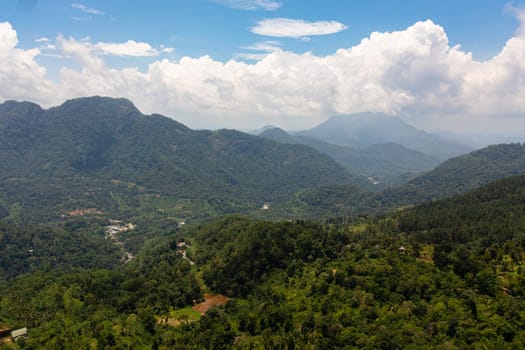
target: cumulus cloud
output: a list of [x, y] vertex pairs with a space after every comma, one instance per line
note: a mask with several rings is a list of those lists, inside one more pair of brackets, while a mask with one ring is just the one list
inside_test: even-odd
[[264, 54], [255, 62], [249, 63], [233, 59], [226, 62], [217, 61], [210, 57], [183, 57], [177, 60], [154, 58], [145, 70], [134, 68], [114, 69], [104, 61], [105, 54], [148, 53], [152, 50], [163, 51], [149, 46], [126, 50], [127, 43], [111, 46], [70, 38], [59, 37], [56, 42], [57, 53], [77, 60], [80, 69], [62, 67], [59, 78], [55, 83], [46, 78], [45, 69], [34, 60], [40, 53], [39, 49], [24, 50], [17, 48], [18, 39], [15, 31], [8, 22], [0, 25], [0, 101], [11, 98], [35, 100], [46, 106], [57, 104], [68, 98], [93, 95], [123, 96], [131, 99], [145, 113], [161, 112], [193, 127], [222, 127], [255, 128], [265, 124], [273, 124], [288, 128], [303, 128], [312, 126], [324, 120], [328, 115], [368, 111], [379, 112], [449, 123], [469, 115], [475, 120], [492, 121], [493, 125], [503, 125], [501, 116], [514, 116], [513, 125], [525, 123], [525, 37], [520, 31], [508, 40], [499, 54], [487, 61], [477, 61], [460, 47], [450, 45], [444, 28], [430, 21], [418, 22], [404, 30], [371, 34], [355, 46], [341, 49], [330, 55], [318, 56], [308, 52], [299, 54], [279, 49], [279, 43], [271, 41], [256, 43], [244, 48], [254, 55]]
[[34, 49], [24, 50], [17, 48], [18, 42], [17, 34], [9, 22], [0, 22], [0, 60], [3, 64], [0, 64], [0, 101], [11, 99], [22, 100], [26, 99], [42, 103], [48, 103], [53, 100], [53, 91], [56, 86], [45, 78], [46, 70], [36, 62], [35, 58], [40, 54], [40, 50], [35, 48]]
[[243, 10], [256, 10], [260, 9], [268, 11], [272, 11], [278, 9], [283, 5], [280, 1], [270, 0], [211, 0], [213, 1], [229, 7], [231, 8]]
[[260, 20], [251, 30], [253, 33], [265, 36], [274, 37], [286, 37], [299, 39], [313, 36], [333, 34], [347, 29], [347, 26], [337, 21], [322, 21], [310, 22], [299, 19], [277, 18]]

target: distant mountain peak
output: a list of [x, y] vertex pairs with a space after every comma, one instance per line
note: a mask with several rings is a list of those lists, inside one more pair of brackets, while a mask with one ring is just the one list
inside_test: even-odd
[[438, 158], [444, 160], [471, 151], [472, 149], [457, 142], [446, 139], [436, 134], [432, 134], [416, 128], [408, 124], [400, 117], [379, 113], [371, 113], [366, 112], [347, 115], [335, 115], [319, 125], [313, 128], [300, 132], [299, 135], [307, 136], [344, 146], [357, 147], [367, 147], [374, 144], [387, 143], [398, 143], [410, 149], [416, 150]]
[[289, 135], [285, 130], [277, 127], [272, 127], [274, 128], [269, 128], [262, 131], [259, 135], [260, 136], [269, 133], [279, 134], [284, 135]]
[[264, 132], [268, 130], [274, 129], [278, 128], [278, 127], [268, 124], [259, 129], [248, 131], [249, 134], [255, 135], [259, 135]]
[[289, 134], [284, 130], [280, 128], [276, 127], [272, 128], [270, 128], [265, 130], [261, 132], [256, 136], [258, 136], [276, 141], [278, 142], [292, 144], [302, 143], [301, 141], [297, 139], [293, 136]]

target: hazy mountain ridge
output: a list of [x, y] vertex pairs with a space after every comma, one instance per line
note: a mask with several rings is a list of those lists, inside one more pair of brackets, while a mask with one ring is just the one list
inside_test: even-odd
[[379, 113], [357, 113], [357, 114], [333, 116], [326, 121], [313, 128], [299, 132], [297, 135], [308, 136], [328, 142], [345, 146], [364, 147], [380, 143], [398, 143], [410, 149], [416, 150], [437, 158], [443, 161], [449, 158], [472, 151], [472, 148], [454, 141], [446, 139], [436, 134], [431, 134], [407, 124], [398, 117], [390, 116]]
[[[29, 213], [35, 220], [45, 221], [79, 208], [96, 208], [129, 216], [161, 211], [178, 217], [205, 216], [258, 210], [265, 202], [273, 202], [272, 209], [280, 210], [287, 217], [351, 213], [360, 213], [427, 201], [462, 193], [499, 178], [525, 173], [525, 159], [523, 148], [520, 144], [494, 146], [446, 161], [434, 170], [412, 180], [406, 185], [373, 195], [362, 189], [370, 185], [370, 181], [350, 174], [328, 156], [320, 154], [312, 148], [328, 154], [357, 172], [373, 169], [381, 177], [381, 171], [400, 174], [420, 155], [419, 164], [429, 159], [398, 144], [377, 144], [359, 150], [331, 144], [301, 135], [291, 135], [280, 129], [269, 129], [262, 134], [277, 139], [280, 143], [232, 130], [195, 131], [171, 119], [158, 115], [143, 116], [128, 100], [95, 97], [68, 101], [47, 111], [32, 103], [6, 102], [0, 106], [0, 159], [5, 166], [0, 173], [0, 218], [19, 220]], [[279, 212], [271, 210], [269, 214], [279, 217]], [[342, 191], [348, 198], [341, 197], [337, 191]]]
[[380, 192], [372, 193], [349, 186], [324, 186], [298, 192], [293, 199], [287, 202], [287, 208], [293, 208], [305, 217], [310, 213], [318, 213], [317, 217], [364, 215], [381, 213], [402, 207], [420, 204], [451, 197], [475, 190], [491, 182], [511, 177], [525, 174], [525, 144], [502, 144], [491, 146], [445, 161], [434, 169], [410, 180], [405, 185], [388, 188]]
[[279, 142], [293, 144], [305, 144], [321, 152], [330, 156], [353, 172], [372, 178], [377, 182], [377, 187], [380, 188], [390, 185], [402, 184], [406, 178], [431, 169], [439, 164], [439, 160], [436, 158], [415, 150], [409, 149], [397, 143], [382, 143], [358, 148], [354, 147], [340, 145], [324, 141], [308, 136], [304, 136], [300, 134], [292, 135], [281, 129], [277, 128], [272, 128], [260, 133], [259, 136], [271, 139]]

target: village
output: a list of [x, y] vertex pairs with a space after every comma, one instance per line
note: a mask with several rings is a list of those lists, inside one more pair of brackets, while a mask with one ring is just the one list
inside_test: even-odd
[[106, 227], [106, 234], [105, 238], [113, 240], [115, 245], [121, 248], [125, 252], [121, 259], [122, 262], [126, 263], [132, 260], [134, 257], [133, 253], [125, 250], [123, 242], [120, 239], [119, 235], [124, 232], [134, 230], [137, 226], [131, 223], [123, 225], [121, 220], [110, 220], [110, 225]]

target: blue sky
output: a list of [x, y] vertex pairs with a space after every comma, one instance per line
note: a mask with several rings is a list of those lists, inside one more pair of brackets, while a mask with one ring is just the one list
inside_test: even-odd
[[[508, 7], [523, 8], [525, 1], [469, 0], [409, 0], [395, 1], [295, 0], [267, 1], [276, 4], [276, 10], [265, 10], [263, 6], [246, 11], [232, 5], [236, 1], [180, 0], [143, 0], [118, 1], [98, 0], [94, 1], [40, 0], [3, 0], [0, 4], [0, 20], [10, 22], [19, 34], [20, 46], [26, 48], [34, 47], [36, 39], [43, 37], [54, 38], [59, 34], [81, 38], [90, 37], [93, 41], [120, 42], [132, 39], [150, 43], [155, 46], [166, 45], [175, 48], [174, 57], [208, 55], [222, 61], [232, 58], [238, 53], [248, 51], [243, 48], [256, 42], [270, 38], [252, 33], [250, 29], [263, 19], [278, 17], [304, 20], [312, 22], [326, 20], [337, 21], [349, 27], [339, 33], [311, 38], [308, 42], [285, 37], [280, 39], [283, 48], [297, 52], [311, 51], [320, 55], [330, 54], [338, 49], [353, 46], [374, 31], [390, 31], [401, 30], [418, 21], [429, 19], [445, 28], [452, 45], [460, 44], [465, 50], [472, 52], [475, 58], [486, 59], [497, 53], [517, 28], [518, 22]], [[89, 9], [100, 11], [99, 15], [90, 13]], [[86, 10], [81, 9], [74, 4], [85, 6]]]
[[[254, 128], [270, 123], [293, 129], [312, 126], [332, 114], [377, 111], [400, 116], [423, 127], [463, 132], [489, 132], [497, 125], [501, 132], [525, 128], [522, 113], [525, 101], [520, 95], [525, 89], [524, 67], [516, 61], [525, 56], [522, 45], [525, 0], [506, 1], [492, 0], [406, 0], [402, 1], [290, 0], [152, 0], [144, 1], [72, 0], [1, 0], [0, 7], [0, 39], [5, 38], [0, 53], [14, 66], [0, 71], [0, 101], [11, 99], [33, 100], [47, 107], [60, 103], [63, 99], [94, 94], [129, 97], [145, 113], [160, 112], [194, 127], [221, 127]], [[490, 98], [484, 98], [477, 89], [489, 90]], [[487, 104], [480, 107], [478, 99]]]

